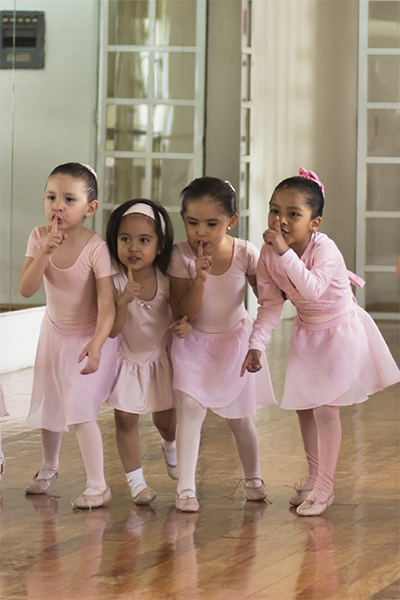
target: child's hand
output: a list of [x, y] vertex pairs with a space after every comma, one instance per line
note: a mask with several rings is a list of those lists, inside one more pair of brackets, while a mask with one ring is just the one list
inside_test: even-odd
[[98, 369], [100, 360], [101, 350], [95, 342], [92, 339], [85, 347], [79, 356], [77, 362], [79, 363], [83, 361], [86, 356], [88, 360], [84, 368], [80, 371], [81, 375], [94, 373]]
[[184, 316], [183, 318], [176, 321], [172, 323], [169, 327], [169, 329], [172, 329], [175, 335], [180, 338], [184, 338], [187, 337], [192, 330], [192, 326], [191, 325], [188, 321], [187, 316]]
[[263, 238], [265, 243], [273, 247], [274, 251], [280, 255], [283, 255], [289, 248], [284, 239], [281, 232], [281, 228], [279, 216], [276, 216], [274, 224], [272, 229], [266, 230], [263, 234]]
[[199, 244], [198, 256], [195, 262], [197, 277], [205, 282], [211, 270], [212, 262], [212, 257], [208, 255], [203, 256], [203, 245], [201, 241]]
[[261, 353], [259, 350], [251, 349], [248, 352], [241, 369], [240, 375], [242, 378], [246, 370], [253, 374], [258, 371], [263, 367], [260, 363], [260, 359]]
[[57, 213], [53, 218], [51, 228], [47, 236], [46, 241], [43, 247], [45, 253], [49, 254], [53, 253], [55, 249], [61, 245], [63, 241], [67, 238], [67, 234], [58, 231], [58, 225], [57, 223], [58, 217]]
[[143, 287], [142, 285], [134, 281], [131, 267], [128, 267], [128, 271], [127, 276], [128, 280], [123, 293], [121, 294], [120, 299], [124, 303], [128, 304], [134, 300], [134, 298], [138, 297]]

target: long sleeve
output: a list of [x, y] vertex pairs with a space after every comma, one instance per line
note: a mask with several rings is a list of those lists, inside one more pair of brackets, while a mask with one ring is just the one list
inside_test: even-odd
[[338, 272], [338, 266], [344, 265], [342, 257], [335, 244], [329, 240], [332, 243], [327, 243], [317, 248], [313, 257], [311, 268], [307, 268], [305, 264], [292, 249], [289, 250], [279, 258], [280, 264], [290, 281], [305, 300], [310, 301], [318, 300], [326, 291]]
[[281, 289], [276, 285], [270, 276], [265, 262], [263, 253], [261, 253], [258, 263], [256, 272], [258, 293], [258, 298], [259, 306], [256, 320], [253, 326], [253, 330], [249, 340], [249, 348], [264, 351], [265, 347], [271, 338], [272, 332], [277, 326], [280, 320], [284, 299]]

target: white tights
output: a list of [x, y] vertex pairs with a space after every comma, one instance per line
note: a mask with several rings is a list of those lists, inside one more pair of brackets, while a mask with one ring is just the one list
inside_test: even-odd
[[[87, 487], [84, 493], [89, 494], [97, 494], [102, 492], [106, 488], [106, 484], [104, 474], [104, 463], [102, 437], [99, 426], [96, 421], [72, 425], [76, 433], [87, 476]], [[62, 432], [53, 432], [42, 428], [43, 464], [39, 474], [40, 478], [50, 478], [59, 469], [59, 455], [62, 437]]]
[[[179, 479], [177, 489], [178, 495], [185, 490], [191, 490], [195, 495], [196, 491], [195, 475], [199, 451], [201, 428], [206, 415], [207, 409], [203, 407], [193, 398], [186, 396], [183, 400], [180, 407], [176, 436], [177, 455], [179, 470]], [[245, 479], [261, 479], [261, 474], [258, 464], [258, 440], [255, 425], [250, 417], [236, 419], [226, 419], [227, 424], [233, 434], [235, 443], [242, 466]]]

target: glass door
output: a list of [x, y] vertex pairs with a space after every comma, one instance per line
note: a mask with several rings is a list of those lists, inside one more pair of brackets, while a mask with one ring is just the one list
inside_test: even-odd
[[375, 318], [399, 319], [400, 296], [399, 285], [394, 268], [400, 254], [400, 0], [360, 0], [359, 45], [358, 139], [357, 190], [357, 245], [356, 268], [358, 274], [366, 280], [365, 288], [356, 290], [358, 300]]
[[205, 89], [206, 0], [102, 0], [101, 21], [97, 168], [101, 190], [100, 209], [96, 215], [96, 230], [103, 235], [109, 215], [116, 206], [132, 198], [150, 198], [161, 203], [169, 212], [173, 221], [176, 240], [183, 239], [184, 234], [180, 216], [180, 192], [189, 181], [203, 173]]

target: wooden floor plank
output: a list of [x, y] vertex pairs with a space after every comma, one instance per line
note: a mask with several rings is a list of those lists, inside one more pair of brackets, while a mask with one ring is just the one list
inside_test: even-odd
[[[6, 456], [6, 472], [1, 488], [0, 598], [7, 600], [118, 600], [337, 600], [392, 600], [399, 598], [400, 564], [400, 446], [399, 385], [374, 395], [366, 404], [342, 409], [343, 440], [337, 468], [334, 505], [318, 518], [301, 518], [289, 507], [290, 487], [306, 476], [306, 465], [296, 415], [277, 407], [261, 409], [255, 419], [259, 435], [261, 468], [269, 489], [270, 503], [245, 503], [241, 470], [230, 433], [223, 420], [209, 413], [204, 424], [198, 470], [198, 487], [201, 510], [198, 514], [181, 514], [174, 511], [175, 483], [167, 477], [158, 434], [147, 416], [140, 421], [146, 479], [159, 493], [152, 507], [134, 507], [116, 450], [112, 410], [103, 407], [99, 421], [103, 433], [107, 480], [114, 494], [110, 506], [89, 512], [72, 511], [71, 502], [85, 487], [85, 474], [74, 432], [64, 434], [60, 462], [60, 475], [49, 496], [25, 496], [23, 489], [41, 464], [40, 432], [25, 425], [33, 369], [1, 375], [10, 415], [2, 420], [3, 445]], [[268, 354], [272, 378], [279, 398], [283, 387], [284, 368], [292, 323], [283, 321], [273, 338]], [[379, 324], [395, 355], [399, 361], [399, 324]]]

